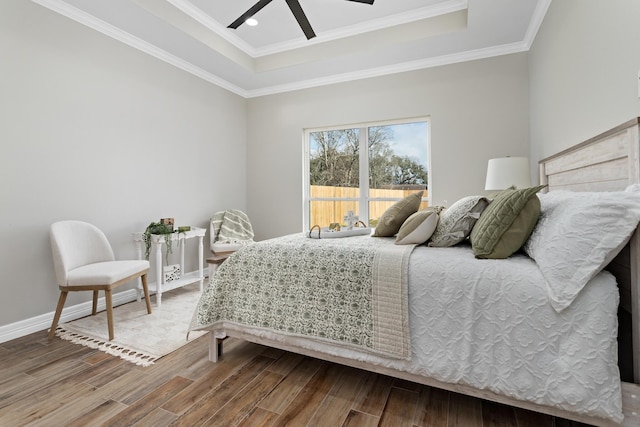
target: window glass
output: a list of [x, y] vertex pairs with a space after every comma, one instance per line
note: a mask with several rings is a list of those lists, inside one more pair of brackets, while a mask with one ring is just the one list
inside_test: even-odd
[[[420, 190], [427, 190], [428, 178], [428, 165], [427, 122], [418, 122], [368, 127], [369, 197], [371, 201], [369, 205], [369, 222], [371, 226], [375, 226], [382, 213], [398, 200], [410, 194]], [[421, 209], [427, 207], [427, 202], [423, 201]]]
[[428, 207], [428, 119], [392, 123], [383, 123], [333, 129], [307, 131], [305, 139], [308, 156], [305, 167], [308, 184], [305, 189], [305, 201], [304, 224], [307, 229], [314, 225], [325, 227], [332, 223], [346, 224], [344, 218], [351, 210], [364, 223], [374, 227], [382, 213], [395, 202], [416, 191], [425, 190], [421, 208]]
[[[345, 129], [331, 131], [311, 132], [309, 141], [310, 150], [310, 185], [317, 186], [353, 189], [352, 197], [358, 197], [359, 193], [359, 129]], [[326, 189], [322, 191], [327, 193], [325, 197], [337, 197], [342, 193], [338, 190], [330, 190]]]

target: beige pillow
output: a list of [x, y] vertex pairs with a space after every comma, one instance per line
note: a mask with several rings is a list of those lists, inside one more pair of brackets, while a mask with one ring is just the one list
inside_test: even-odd
[[536, 193], [546, 186], [540, 186], [522, 189], [508, 189], [501, 192], [483, 212], [470, 234], [470, 238], [474, 255], [478, 258], [500, 259], [508, 257], [520, 249], [528, 239], [540, 216], [540, 202]]
[[404, 222], [410, 215], [418, 211], [422, 200], [423, 190], [408, 196], [397, 202], [385, 211], [380, 218], [373, 235], [375, 237], [392, 237], [397, 233]]
[[474, 225], [482, 213], [488, 205], [489, 201], [486, 197], [478, 196], [468, 196], [459, 200], [440, 214], [440, 219], [437, 227], [428, 245], [434, 247], [446, 247], [453, 246], [465, 240], [469, 235]]
[[437, 226], [439, 218], [437, 212], [431, 208], [426, 210], [422, 210], [410, 215], [400, 228], [397, 234], [395, 244], [401, 245], [410, 244], [423, 244], [430, 238]]

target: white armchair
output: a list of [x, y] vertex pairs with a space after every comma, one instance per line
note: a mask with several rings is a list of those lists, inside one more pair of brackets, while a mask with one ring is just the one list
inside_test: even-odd
[[50, 239], [57, 283], [61, 292], [51, 328], [49, 332], [49, 339], [53, 338], [68, 292], [73, 291], [93, 291], [93, 298], [92, 315], [96, 315], [97, 309], [98, 291], [103, 290], [105, 294], [108, 325], [109, 341], [113, 339], [114, 335], [113, 322], [112, 289], [139, 277], [141, 278], [148, 314], [152, 313], [147, 282], [147, 274], [149, 270], [149, 262], [145, 260], [115, 260], [112, 248], [103, 232], [92, 224], [80, 221], [62, 221], [51, 224], [50, 233]]
[[221, 211], [214, 214], [210, 221], [210, 246], [213, 253], [219, 255], [227, 255], [236, 251], [246, 244], [253, 242], [254, 235], [251, 223], [247, 215], [242, 211], [235, 209], [229, 209], [231, 210]]

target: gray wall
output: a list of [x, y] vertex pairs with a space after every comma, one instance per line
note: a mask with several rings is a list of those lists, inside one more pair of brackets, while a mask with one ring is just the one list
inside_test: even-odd
[[487, 160], [494, 157], [528, 155], [529, 145], [528, 106], [528, 64], [526, 53], [505, 56], [281, 94], [249, 100], [247, 144], [247, 209], [259, 239], [302, 231], [302, 171], [303, 129], [428, 115], [431, 119], [431, 189], [432, 203], [450, 205], [462, 196], [483, 193]]
[[638, 96], [638, 71], [640, 67], [640, 0], [557, 0], [552, 2], [530, 52], [530, 99], [531, 157], [541, 159], [640, 115], [640, 100]]
[[[640, 1], [554, 0], [530, 52], [245, 100], [28, 1], [6, 0], [0, 2], [0, 133], [4, 160], [0, 185], [3, 242], [0, 246], [0, 266], [5, 280], [0, 281], [0, 326], [53, 311], [57, 297], [47, 233], [50, 222], [70, 218], [86, 219], [104, 229], [121, 259], [135, 255], [129, 235], [163, 216], [174, 216], [178, 223], [205, 226], [213, 212], [231, 207], [247, 210], [260, 239], [301, 231], [302, 131], [307, 128], [421, 116], [431, 116], [432, 202], [450, 204], [466, 194], [482, 193], [487, 159], [507, 155], [530, 155], [532, 163], [640, 114], [636, 76], [640, 65]], [[89, 300], [76, 295], [67, 304]]]
[[[143, 230], [149, 222], [168, 216], [174, 217], [179, 224], [207, 227], [209, 218], [215, 211], [232, 207], [245, 209], [246, 100], [177, 69], [33, 3], [25, 0], [2, 0], [0, 6], [0, 138], [2, 144], [2, 163], [0, 185], [0, 272], [0, 326], [52, 312], [58, 298], [48, 238], [48, 227], [54, 220], [79, 219], [91, 222], [103, 229], [113, 246], [117, 259], [136, 255], [130, 233]], [[89, 300], [90, 293], [69, 297], [67, 305]], [[186, 269], [195, 268], [195, 261]]]

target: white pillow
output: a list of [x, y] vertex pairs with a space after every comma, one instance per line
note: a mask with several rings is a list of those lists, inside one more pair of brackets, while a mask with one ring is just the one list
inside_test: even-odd
[[617, 255], [627, 242], [640, 221], [640, 193], [624, 192], [584, 192], [554, 191], [538, 195], [541, 205], [541, 217], [524, 247], [525, 252], [536, 261], [546, 281], [548, 295], [552, 306], [558, 312], [568, 307], [587, 283]]
[[410, 244], [421, 244], [426, 242], [431, 237], [435, 230], [438, 223], [439, 217], [437, 212], [431, 209], [416, 212], [408, 217], [401, 226], [397, 234], [395, 244], [401, 245]]

